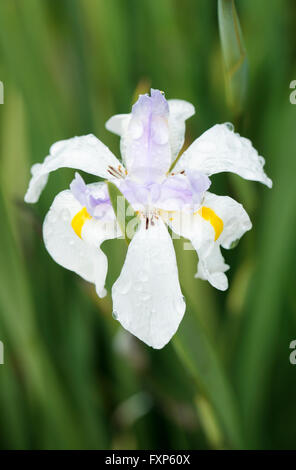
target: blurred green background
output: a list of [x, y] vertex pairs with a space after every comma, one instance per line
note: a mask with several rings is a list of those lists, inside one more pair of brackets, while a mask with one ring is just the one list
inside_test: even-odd
[[[296, 76], [296, 3], [292, 0], [236, 1], [248, 59], [248, 77], [242, 45], [236, 58], [239, 29], [235, 18], [236, 38], [224, 41], [222, 55], [216, 0], [0, 0], [0, 80], [4, 83], [5, 101], [0, 107], [0, 195], [1, 217], [0, 244], [0, 340], [4, 343], [5, 364], [0, 366], [0, 448], [7, 449], [128, 449], [296, 448], [296, 367], [289, 363], [289, 343], [296, 338], [295, 241], [296, 107], [289, 102], [289, 84]], [[187, 124], [187, 144], [216, 122], [232, 121], [243, 135], [252, 139], [254, 145], [266, 159], [266, 171], [275, 183], [272, 190], [227, 173], [213, 177], [212, 192], [230, 195], [242, 203], [250, 214], [254, 226], [235, 249], [224, 254], [231, 267], [229, 272], [230, 288], [224, 293], [193, 277], [196, 270], [196, 254], [183, 249], [182, 242], [176, 242], [180, 278], [188, 308], [175, 340], [162, 350], [156, 352], [125, 332], [113, 318], [111, 297], [99, 301], [92, 286], [54, 263], [44, 248], [41, 232], [42, 221], [56, 193], [69, 185], [74, 171], [62, 170], [52, 175], [38, 205], [30, 206], [23, 203], [31, 164], [42, 161], [52, 143], [60, 139], [93, 132], [119, 156], [119, 139], [105, 131], [104, 123], [111, 115], [128, 111], [137, 93], [146, 91], [151, 86], [165, 91], [167, 98], [185, 98], [196, 106], [197, 114]], [[119, 274], [127, 247], [122, 240], [105, 242], [103, 246], [109, 257], [108, 290]], [[226, 98], [224, 71], [238, 94], [230, 106]], [[236, 73], [232, 74], [226, 49], [233, 46]], [[231, 30], [220, 18], [221, 36]]]

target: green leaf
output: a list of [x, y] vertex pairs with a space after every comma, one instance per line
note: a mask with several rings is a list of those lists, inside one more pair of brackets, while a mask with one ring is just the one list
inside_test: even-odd
[[[294, 132], [295, 112], [294, 108], [283, 101], [277, 107], [269, 121], [265, 126], [262, 131], [266, 137], [266, 153], [273, 162], [273, 170], [275, 185], [271, 192], [266, 193], [266, 200], [260, 199], [262, 216], [257, 219], [256, 230], [260, 235], [257, 239], [255, 258], [256, 258], [256, 269], [252, 274], [252, 281], [248, 290], [245, 306], [238, 351], [236, 355], [238, 387], [241, 399], [246, 431], [251, 442], [252, 448], [262, 448], [264, 442], [261, 427], [267, 407], [267, 398], [274, 380], [274, 364], [276, 359], [282, 361], [282, 358], [278, 359], [280, 346], [286, 353], [286, 360], [288, 364], [288, 353], [289, 339], [295, 337], [295, 329], [289, 330], [290, 337], [285, 338], [283, 331], [285, 322], [288, 326], [288, 300], [294, 290], [295, 282], [295, 238], [296, 224], [295, 207], [296, 203], [295, 186], [296, 160], [290, 156], [295, 154], [296, 148], [295, 139], [290, 139]], [[278, 112], [281, 117], [281, 139], [278, 135]], [[277, 155], [289, 156], [282, 163]], [[279, 370], [285, 363], [279, 362]]]
[[140, 222], [140, 220], [137, 214], [132, 207], [125, 198], [121, 192], [116, 185], [110, 182], [107, 182], [107, 185], [110, 199], [116, 218], [127, 244], [129, 244]]
[[[235, 395], [219, 361], [215, 350], [206, 334], [203, 326], [189, 304], [186, 315], [177, 333], [173, 339], [173, 343], [178, 354], [197, 385], [198, 389], [205, 397], [211, 405], [218, 423], [224, 437], [224, 445], [231, 448], [240, 449], [244, 447], [239, 413]], [[187, 305], [188, 307], [188, 300], [186, 297]]]
[[242, 110], [246, 98], [248, 75], [248, 69], [246, 53], [241, 29], [238, 16], [236, 10], [234, 0], [218, 0], [218, 16], [219, 28], [226, 83], [227, 102], [235, 115], [239, 115]]

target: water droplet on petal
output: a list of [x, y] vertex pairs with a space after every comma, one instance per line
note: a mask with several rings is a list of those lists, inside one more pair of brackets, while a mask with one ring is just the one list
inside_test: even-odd
[[144, 128], [143, 129], [143, 125], [139, 119], [133, 118], [130, 123], [129, 130], [130, 133], [133, 139], [137, 140], [138, 139], [142, 136]]
[[118, 320], [118, 313], [115, 311], [112, 312], [112, 317], [116, 320]]
[[146, 271], [142, 270], [141, 270], [138, 275], [139, 275], [139, 279], [144, 282], [148, 281], [148, 273]]
[[64, 221], [66, 222], [70, 220], [70, 211], [67, 209], [63, 209], [61, 213], [61, 216], [63, 220]]
[[167, 144], [168, 140], [169, 140], [168, 125], [167, 120], [159, 116], [155, 116], [152, 120], [151, 127], [151, 136], [153, 140], [156, 144], [161, 145]]
[[141, 295], [141, 300], [145, 302], [149, 300], [151, 297], [151, 295], [147, 292], [143, 292]]
[[138, 291], [136, 292], [141, 292], [143, 289], [143, 284], [141, 282], [137, 281], [134, 284], [134, 290]]
[[131, 281], [126, 281], [128, 282], [122, 282], [121, 284], [117, 285], [117, 288], [120, 294], [124, 295], [128, 293], [131, 287]]
[[229, 130], [234, 131], [234, 125], [232, 123], [228, 122], [227, 121], [226, 125]]
[[183, 314], [184, 310], [185, 303], [184, 301], [184, 297], [182, 296], [178, 296], [175, 301], [174, 304], [174, 306], [176, 310], [179, 314]]

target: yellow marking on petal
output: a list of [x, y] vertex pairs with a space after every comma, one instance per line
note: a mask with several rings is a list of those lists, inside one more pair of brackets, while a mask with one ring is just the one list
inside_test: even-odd
[[73, 218], [71, 224], [72, 227], [76, 234], [81, 238], [82, 227], [86, 221], [91, 219], [92, 218], [87, 211], [86, 207], [83, 207]]
[[196, 212], [207, 221], [210, 222], [215, 232], [215, 241], [218, 239], [221, 234], [223, 230], [223, 225], [224, 227], [223, 221], [212, 209], [208, 207], [203, 206]]

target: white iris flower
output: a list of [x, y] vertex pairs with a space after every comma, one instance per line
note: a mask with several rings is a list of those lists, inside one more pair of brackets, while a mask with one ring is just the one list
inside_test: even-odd
[[[185, 304], [179, 284], [177, 264], [172, 241], [166, 226], [169, 225], [174, 233], [190, 240], [198, 255], [197, 277], [207, 280], [217, 289], [226, 290], [229, 284], [225, 273], [229, 267], [224, 260], [219, 247], [228, 249], [252, 226], [244, 207], [228, 196], [217, 196], [207, 191], [211, 183], [208, 176], [225, 171], [236, 173], [244, 178], [261, 182], [271, 187], [272, 183], [263, 170], [264, 160], [253, 147], [250, 141], [235, 133], [230, 124], [217, 124], [203, 134], [177, 159], [184, 142], [185, 121], [195, 113], [194, 108], [190, 103], [180, 100], [166, 100], [162, 92], [151, 89], [151, 95], [140, 95], [130, 114], [114, 115], [106, 124], [107, 129], [121, 136], [122, 164], [104, 144], [93, 135], [72, 138], [55, 143], [43, 163], [32, 166], [32, 177], [25, 198], [25, 202], [36, 203], [47, 182], [49, 173], [63, 167], [76, 168], [114, 183], [137, 212], [141, 222], [130, 243], [123, 268], [112, 289], [113, 307], [115, 316], [123, 327], [152, 347], [159, 349], [166, 345], [178, 328], [185, 311]], [[57, 195], [44, 221], [43, 230], [45, 246], [53, 259], [64, 267], [75, 272], [88, 281], [95, 284], [98, 295], [102, 297], [106, 294], [105, 283], [108, 265], [106, 256], [100, 248], [103, 241], [122, 236], [110, 201], [106, 181], [87, 185], [77, 172], [69, 190], [63, 191]]]

